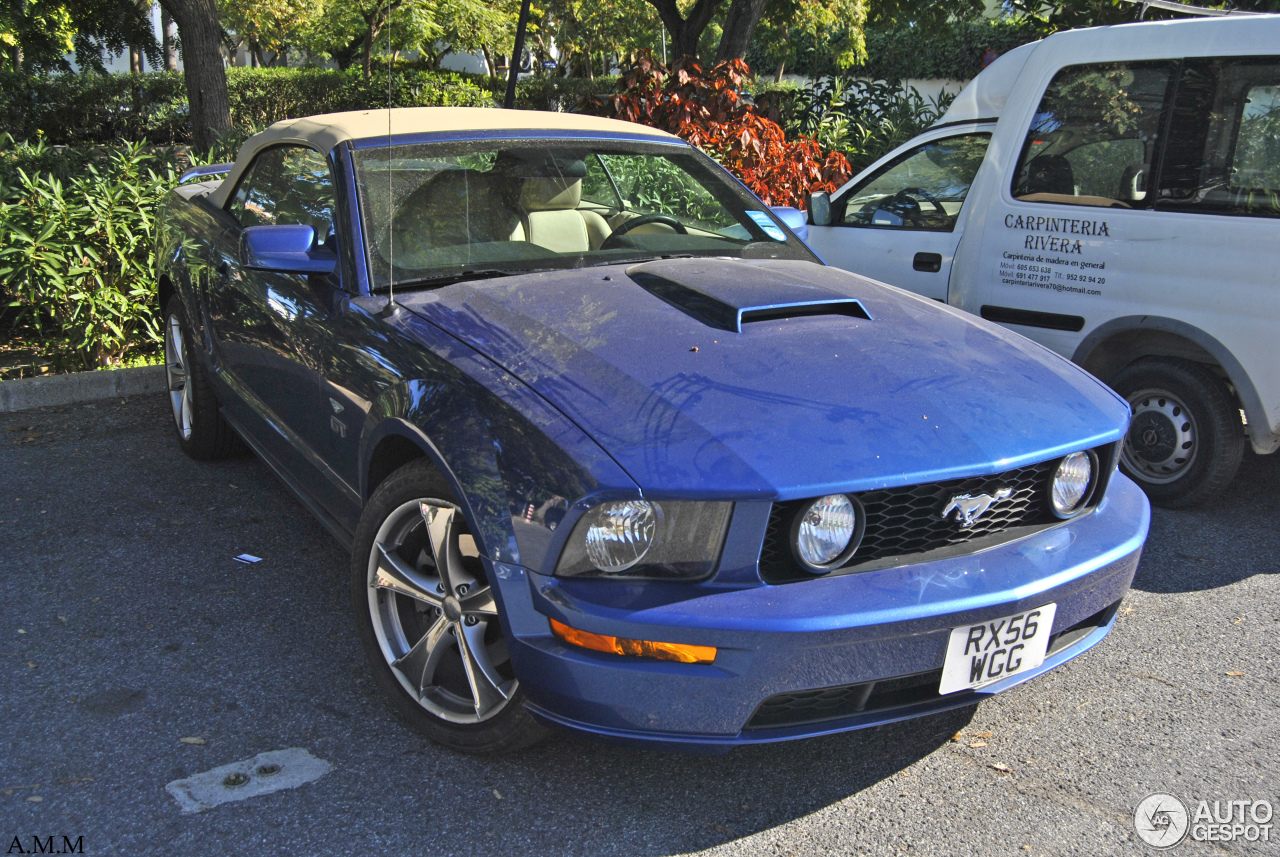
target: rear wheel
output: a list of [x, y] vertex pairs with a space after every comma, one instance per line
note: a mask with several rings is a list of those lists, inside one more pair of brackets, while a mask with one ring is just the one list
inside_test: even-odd
[[362, 516], [354, 543], [351, 576], [351, 596], [361, 640], [380, 687], [410, 724], [441, 745], [460, 751], [482, 753], [504, 752], [527, 747], [542, 738], [546, 729], [529, 714], [509, 657], [496, 602], [462, 514], [443, 481], [425, 459], [406, 464], [379, 485]]
[[1200, 363], [1175, 359], [1147, 358], [1131, 363], [1112, 380], [1112, 387], [1129, 401], [1134, 416], [1121, 453], [1121, 469], [1144, 489], [1154, 504], [1171, 508], [1181, 508], [1207, 502], [1221, 495], [1233, 479], [1243, 458], [1244, 436], [1238, 406], [1226, 384]]
[[239, 439], [220, 413], [217, 398], [207, 376], [195, 356], [192, 334], [181, 303], [175, 295], [165, 304], [164, 353], [168, 396], [179, 444], [187, 455], [198, 460], [212, 460], [230, 456], [243, 450]]

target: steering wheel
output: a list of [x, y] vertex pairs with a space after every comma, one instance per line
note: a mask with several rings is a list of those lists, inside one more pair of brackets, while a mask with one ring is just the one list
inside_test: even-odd
[[[947, 217], [947, 212], [936, 197], [929, 192], [917, 187], [902, 189], [895, 196], [895, 198], [909, 199], [909, 195], [917, 196], [929, 202], [936, 210], [940, 214]], [[916, 206], [918, 211], [918, 202]]]
[[661, 214], [647, 214], [623, 222], [600, 244], [599, 250], [609, 249], [614, 239], [621, 236], [642, 225], [653, 223], [659, 223], [669, 226], [678, 234], [688, 234], [687, 228], [678, 220], [672, 216]]

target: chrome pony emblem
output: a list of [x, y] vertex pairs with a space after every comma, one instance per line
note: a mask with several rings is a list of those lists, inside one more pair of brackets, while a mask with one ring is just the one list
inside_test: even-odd
[[981, 494], [977, 495], [963, 494], [954, 495], [941, 513], [941, 517], [945, 519], [954, 511], [956, 515], [956, 520], [960, 523], [962, 528], [970, 527], [992, 506], [999, 501], [1009, 498], [1012, 494], [1012, 489], [1008, 487], [1001, 487], [993, 494]]

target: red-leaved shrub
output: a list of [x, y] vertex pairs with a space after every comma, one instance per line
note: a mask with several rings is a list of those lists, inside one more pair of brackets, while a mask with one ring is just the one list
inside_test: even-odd
[[665, 130], [710, 153], [768, 204], [807, 208], [809, 192], [820, 190], [832, 192], [850, 178], [852, 171], [848, 161], [840, 152], [826, 152], [810, 137], [787, 141], [782, 127], [741, 96], [743, 82], [750, 70], [742, 60], [730, 60], [706, 70], [691, 60], [678, 60], [670, 70], [644, 51], [635, 65], [621, 80], [619, 94], [583, 103], [583, 111], [630, 121]]

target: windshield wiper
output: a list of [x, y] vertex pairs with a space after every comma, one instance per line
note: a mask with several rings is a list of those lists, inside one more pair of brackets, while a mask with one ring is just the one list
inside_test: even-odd
[[646, 262], [661, 259], [675, 259], [698, 258], [697, 254], [689, 253], [673, 253], [671, 254], [653, 254], [622, 259], [613, 259], [594, 262], [584, 267], [597, 267], [609, 265], [630, 264]]
[[486, 279], [530, 273], [540, 269], [519, 270], [514, 271], [495, 269], [474, 269], [452, 274], [447, 274], [395, 282], [395, 289], [435, 288], [465, 281]]

